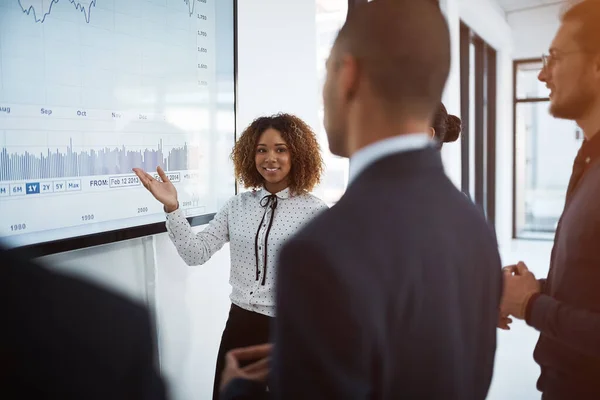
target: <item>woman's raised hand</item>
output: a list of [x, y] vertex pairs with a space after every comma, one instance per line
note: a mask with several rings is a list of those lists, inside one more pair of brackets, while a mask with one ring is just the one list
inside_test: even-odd
[[143, 186], [160, 202], [165, 206], [165, 212], [173, 212], [178, 208], [177, 191], [175, 187], [169, 179], [162, 168], [157, 166], [157, 172], [162, 181], [162, 182], [155, 179], [151, 175], [139, 168], [133, 168], [133, 170], [140, 180]]

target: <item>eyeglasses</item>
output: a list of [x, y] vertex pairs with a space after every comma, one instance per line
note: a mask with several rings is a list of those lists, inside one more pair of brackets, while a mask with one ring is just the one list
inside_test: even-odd
[[542, 54], [542, 69], [544, 70], [548, 68], [552, 65], [553, 65], [553, 60], [550, 55], [546, 54]]
[[542, 54], [542, 61], [543, 69], [549, 68], [553, 66], [557, 60], [559, 60], [564, 56], [572, 54], [581, 53], [589, 53], [589, 51], [581, 50], [568, 51], [566, 52], [561, 51], [551, 50], [549, 54]]

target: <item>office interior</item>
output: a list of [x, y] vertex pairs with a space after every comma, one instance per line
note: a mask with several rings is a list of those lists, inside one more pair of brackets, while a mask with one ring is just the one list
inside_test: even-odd
[[[452, 181], [482, 207], [495, 228], [504, 265], [524, 260], [537, 277], [547, 273], [554, 230], [561, 211], [573, 158], [583, 138], [574, 123], [554, 120], [547, 112], [548, 90], [535, 79], [541, 65], [541, 55], [546, 52], [559, 23], [558, 15], [564, 2], [548, 0], [440, 0], [452, 33], [452, 67], [443, 100], [449, 112], [463, 118], [464, 130], [460, 140], [444, 146], [442, 151], [446, 170]], [[43, 260], [53, 268], [90, 279], [148, 304], [156, 321], [160, 367], [167, 381], [172, 398], [180, 400], [209, 398], [212, 391], [214, 362], [229, 306], [229, 253], [227, 245], [203, 266], [189, 267], [181, 260], [166, 233], [159, 234], [45, 256]], [[324, 79], [326, 58], [333, 40], [349, 9], [361, 0], [256, 0], [237, 2], [237, 72], [236, 123], [238, 131], [256, 117], [281, 111], [295, 113], [318, 131], [326, 165], [325, 177], [314, 193], [332, 206], [343, 193], [348, 179], [348, 161], [330, 155], [322, 123], [323, 109], [320, 90]], [[540, 370], [531, 357], [538, 332], [516, 320], [511, 331], [499, 331], [495, 371], [488, 399], [535, 399], [540, 397], [534, 385]]]

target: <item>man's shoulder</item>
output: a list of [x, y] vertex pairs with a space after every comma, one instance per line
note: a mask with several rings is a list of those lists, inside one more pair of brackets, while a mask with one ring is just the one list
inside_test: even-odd
[[[13, 256], [3, 256], [3, 275], [10, 278], [10, 287], [1, 286], [5, 294], [9, 295], [8, 301], [16, 318], [33, 324], [38, 319], [46, 324], [49, 335], [57, 334], [68, 325], [72, 335], [88, 334], [105, 343], [113, 340], [122, 342], [128, 335], [134, 335], [146, 328], [149, 318], [144, 306], [109, 289], [77, 277], [53, 271], [37, 262]], [[116, 324], [122, 327], [121, 331], [112, 333], [107, 327]], [[103, 331], [103, 335], [99, 334], [97, 328]]]
[[320, 211], [299, 231], [295, 237], [305, 239], [317, 235], [321, 236], [334, 225], [335, 225], [336, 221], [335, 215], [337, 215], [339, 211], [337, 205], [330, 208], [323, 202], [319, 199], [315, 198], [319, 201], [314, 203]]
[[317, 250], [320, 249], [330, 248], [334, 243], [352, 241], [348, 236], [355, 225], [357, 214], [353, 212], [354, 208], [346, 200], [340, 199], [340, 201], [331, 207], [326, 206], [320, 209], [318, 213], [309, 221], [286, 243], [290, 246], [299, 246]]
[[[0, 251], [0, 312], [9, 322], [0, 332], [0, 356], [12, 367], [8, 375], [13, 381], [32, 382], [40, 376], [52, 377], [51, 381], [26, 389], [35, 392], [44, 393], [55, 390], [60, 398], [112, 398], [126, 390], [145, 391], [144, 385], [155, 385], [160, 390], [160, 380], [144, 382], [133, 379], [123, 384], [123, 377], [131, 375], [133, 370], [142, 377], [150, 376], [153, 344], [150, 317], [145, 307], [121, 295], [82, 279], [56, 272], [38, 263]], [[89, 393], [90, 388], [98, 386], [96, 394]], [[5, 388], [10, 393], [12, 385]], [[157, 392], [157, 398], [162, 398], [161, 393]]]

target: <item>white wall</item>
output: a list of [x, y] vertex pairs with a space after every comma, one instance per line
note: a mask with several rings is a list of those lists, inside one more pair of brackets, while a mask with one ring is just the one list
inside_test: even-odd
[[[451, 69], [442, 100], [449, 113], [460, 116], [461, 112], [460, 63], [460, 5], [458, 0], [441, 0], [440, 5], [447, 19], [451, 37]], [[444, 163], [446, 172], [449, 177], [459, 189], [461, 186], [461, 146], [459, 141], [445, 145], [442, 149], [442, 156]]]
[[[141, 301], [147, 298], [147, 279], [155, 267], [157, 273], [156, 294], [160, 349], [162, 365], [173, 399], [206, 399], [211, 397], [215, 359], [229, 306], [229, 250], [227, 245], [203, 267], [187, 267], [180, 259], [166, 234], [161, 234], [149, 239], [138, 239], [50, 256], [43, 259], [57, 269], [82, 276], [111, 287]], [[238, 128], [242, 128], [258, 116], [282, 111], [295, 113], [313, 126], [318, 126], [317, 81], [316, 61], [315, 2], [307, 0], [282, 1], [278, 0], [238, 1]]]
[[540, 58], [542, 54], [547, 53], [551, 42], [559, 26], [559, 13], [561, 6], [560, 4], [553, 5], [517, 12], [509, 13], [507, 16], [508, 23], [512, 29], [513, 51], [513, 59]]
[[238, 122], [243, 127], [254, 117], [279, 111], [286, 111], [297, 115], [313, 127], [318, 125], [318, 120], [316, 55], [315, 2], [310, 0], [260, 0], [251, 2], [239, 1], [238, 32], [239, 67], [238, 98], [239, 105]]

